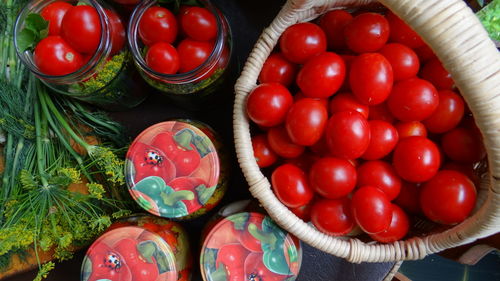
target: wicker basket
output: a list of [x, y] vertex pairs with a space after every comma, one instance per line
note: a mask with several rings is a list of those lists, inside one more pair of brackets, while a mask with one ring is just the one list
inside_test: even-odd
[[331, 254], [344, 258], [351, 262], [383, 262], [421, 259], [429, 254], [472, 242], [477, 239], [491, 235], [500, 231], [500, 54], [478, 20], [468, 6], [460, 0], [381, 0], [380, 2], [408, 23], [434, 51], [451, 75], [474, 115], [483, 136], [488, 156], [489, 174], [483, 178], [478, 197], [478, 205], [472, 216], [460, 224], [443, 232], [423, 237], [415, 237], [389, 244], [371, 243], [364, 243], [355, 238], [337, 238], [323, 234], [294, 215], [275, 196], [270, 187], [270, 182], [261, 172], [254, 159], [251, 141], [249, 121], [245, 112], [246, 96], [256, 85], [258, 75], [265, 61], [277, 43], [280, 36], [287, 27], [298, 22], [309, 21], [334, 8], [363, 6], [375, 2], [368, 0], [289, 0], [268, 28], [266, 28], [253, 49], [235, 86], [236, 95], [233, 120], [237, 157], [253, 196], [257, 198], [275, 221], [285, 229], [312, 246]]

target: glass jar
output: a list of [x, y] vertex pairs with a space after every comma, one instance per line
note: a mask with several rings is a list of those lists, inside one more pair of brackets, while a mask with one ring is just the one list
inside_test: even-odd
[[88, 250], [82, 264], [81, 275], [81, 281], [114, 280], [141, 281], [186, 281], [191, 279], [192, 261], [187, 233], [180, 224], [163, 219], [146, 215], [136, 215], [119, 221], [111, 225], [109, 229], [94, 242]]
[[225, 16], [208, 0], [202, 0], [198, 1], [215, 16], [217, 24], [217, 33], [212, 51], [208, 58], [200, 65], [194, 69], [188, 72], [173, 74], [164, 74], [156, 71], [149, 67], [146, 62], [144, 57], [147, 49], [139, 37], [139, 24], [142, 17], [148, 8], [158, 4], [159, 1], [153, 0], [144, 0], [137, 6], [132, 15], [129, 23], [128, 32], [128, 42], [136, 64], [142, 76], [150, 85], [164, 93], [173, 101], [177, 104], [183, 107], [193, 109], [198, 109], [207, 105], [206, 101], [215, 98], [218, 87], [222, 85], [231, 54], [231, 32]]
[[130, 193], [136, 202], [147, 211], [157, 216], [174, 219], [191, 219], [204, 214], [216, 206], [226, 192], [228, 179], [228, 156], [215, 132], [208, 126], [200, 122], [189, 120], [176, 120], [159, 123], [148, 128], [136, 137], [129, 149], [126, 157], [125, 170], [125, 178]]
[[211, 226], [204, 236], [204, 240], [200, 256], [200, 270], [204, 281], [237, 280], [262, 280], [291, 281], [297, 279], [302, 260], [302, 252], [299, 240], [278, 227], [270, 217], [256, 212], [240, 212], [224, 217], [219, 217], [216, 224]]
[[[82, 66], [72, 73], [61, 75], [49, 75], [41, 71], [35, 62], [33, 49], [22, 50], [22, 39], [27, 17], [31, 14], [40, 14], [44, 7], [52, 3], [62, 1], [46, 0], [36, 0], [29, 3], [19, 14], [16, 21], [14, 35], [16, 50], [19, 57], [23, 64], [45, 84], [56, 92], [96, 105], [109, 110], [121, 110], [131, 108], [139, 104], [147, 97], [147, 93], [144, 89], [144, 83], [133, 65], [131, 55], [125, 43], [125, 28], [116, 12], [99, 0], [63, 1], [73, 5], [88, 5], [94, 8], [99, 17], [101, 31], [97, 48], [93, 54], [76, 51], [75, 43], [69, 44], [73, 49], [65, 55], [74, 59], [77, 55]], [[66, 43], [61, 31], [60, 34], [51, 34], [47, 37], [61, 36]]]

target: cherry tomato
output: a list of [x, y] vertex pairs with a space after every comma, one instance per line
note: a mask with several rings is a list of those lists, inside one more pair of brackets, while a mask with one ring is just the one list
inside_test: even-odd
[[306, 22], [307, 23], [298, 23], [291, 26], [286, 29], [281, 36], [279, 43], [282, 52], [286, 59], [294, 63], [302, 64], [315, 55], [326, 51], [327, 43], [325, 34], [321, 28], [315, 24]]
[[439, 96], [434, 86], [430, 83], [424, 80], [416, 78], [411, 78], [406, 80], [400, 81], [394, 85], [390, 96], [388, 99], [388, 107], [392, 114], [398, 119], [402, 121], [421, 121], [431, 116], [439, 105]]
[[320, 156], [310, 153], [303, 153], [298, 157], [290, 159], [285, 159], [284, 162], [287, 163], [293, 164], [301, 169], [306, 172], [308, 172], [314, 163], [321, 158]]
[[371, 186], [363, 186], [356, 190], [352, 198], [352, 212], [356, 222], [361, 228], [365, 232], [369, 234], [379, 233], [389, 229], [392, 219], [392, 205], [383, 191], [378, 188]]
[[[328, 112], [328, 102], [329, 102], [327, 98], [311, 98], [318, 101], [327, 109]], [[294, 100], [294, 102], [296, 102], [302, 99], [308, 98], [300, 91], [293, 96]]]
[[319, 22], [320, 27], [322, 28], [326, 35], [328, 48], [333, 49], [344, 49], [347, 47], [343, 33], [344, 29], [347, 24], [353, 17], [350, 13], [344, 10], [334, 10], [326, 13], [322, 16]]
[[351, 209], [351, 200], [347, 198], [343, 198], [341, 199], [322, 199], [315, 202], [311, 209], [311, 220], [314, 226], [320, 231], [329, 235], [340, 236], [347, 234], [355, 227], [355, 224]]
[[384, 46], [389, 37], [389, 25], [384, 16], [374, 13], [363, 13], [356, 16], [349, 22], [347, 24], [344, 29], [344, 34], [346, 43], [349, 49], [357, 53], [375, 52]]
[[81, 5], [77, 6], [72, 6], [66, 13], [61, 24], [61, 37], [78, 52], [89, 54], [93, 54], [97, 49], [101, 40], [101, 24], [99, 15], [94, 7], [86, 5]]
[[352, 62], [357, 56], [351, 55], [340, 55], [343, 60], [344, 60], [345, 66], [346, 72], [345, 70], [346, 76], [340, 89], [341, 91], [350, 92], [351, 92], [351, 90], [349, 80], [350, 66]]
[[420, 198], [420, 193], [421, 189], [420, 184], [407, 182], [406, 181], [402, 181], [401, 189], [398, 195], [394, 201], [395, 203], [406, 211], [412, 214], [421, 214], [420, 202], [419, 202], [418, 198]]
[[356, 186], [357, 176], [356, 170], [350, 162], [344, 159], [330, 157], [326, 157], [317, 161], [311, 168], [309, 172], [309, 181], [310, 185], [317, 193], [326, 198], [331, 199], [337, 199], [348, 195], [354, 188]]
[[393, 155], [393, 164], [400, 177], [411, 182], [423, 182], [432, 178], [437, 172], [440, 166], [441, 160], [440, 152], [436, 144], [424, 137], [418, 136], [414, 136], [410, 137], [407, 137], [400, 140], [395, 149]]
[[311, 211], [314, 200], [314, 199], [307, 204], [300, 207], [294, 208], [290, 208], [290, 211], [296, 215], [299, 218], [306, 222], [310, 221], [311, 219]]
[[389, 61], [392, 67], [394, 77], [394, 81], [404, 80], [416, 76], [420, 68], [420, 64], [417, 56], [415, 52], [411, 49], [404, 45], [397, 43], [390, 43], [381, 48], [379, 52]]
[[370, 131], [368, 121], [360, 113], [352, 111], [344, 111], [342, 112], [334, 113], [328, 122], [326, 132], [327, 144], [333, 156], [348, 159], [355, 159], [361, 156], [365, 152], [369, 145], [370, 141]]
[[110, 23], [111, 35], [111, 43], [112, 47], [111, 51], [111, 55], [113, 55], [117, 53], [123, 48], [125, 43], [126, 35], [125, 29], [121, 20], [119, 16], [113, 11], [109, 10], [105, 10], [105, 12], [108, 17]]
[[376, 187], [383, 191], [386, 195], [388, 200], [392, 200], [396, 198], [400, 192], [401, 186], [401, 179], [397, 174], [393, 166], [386, 162], [377, 160], [375, 161], [367, 161], [357, 168], [357, 173], [358, 177], [357, 186], [365, 186], [367, 185]]
[[420, 77], [430, 82], [439, 90], [451, 90], [454, 86], [454, 82], [452, 78], [450, 73], [444, 68], [438, 58], [434, 58], [427, 61], [420, 71]]
[[264, 83], [259, 85], [250, 92], [247, 101], [247, 114], [252, 121], [261, 126], [268, 127], [279, 125], [285, 120], [287, 112], [293, 103], [293, 98], [287, 88], [278, 83]]
[[316, 143], [309, 147], [312, 152], [316, 154], [314, 155], [325, 156], [330, 156], [330, 153], [326, 137], [326, 129], [325, 132], [323, 135]]
[[211, 40], [215, 38], [217, 34], [217, 22], [216, 18], [208, 9], [195, 6], [191, 6], [193, 7], [188, 7], [183, 10], [180, 15], [180, 23], [182, 30], [186, 35], [195, 40], [203, 41], [207, 41]]
[[279, 83], [285, 86], [289, 86], [295, 79], [298, 70], [298, 66], [291, 62], [287, 61], [281, 53], [272, 53], [268, 58], [264, 64], [258, 78], [259, 82], [262, 83], [274, 82]]
[[284, 164], [275, 169], [272, 174], [271, 179], [273, 190], [276, 195], [281, 202], [288, 207], [295, 208], [305, 205], [313, 198], [314, 192], [309, 186], [306, 175], [301, 169], [294, 165], [290, 164]]
[[458, 127], [446, 133], [442, 137], [441, 141], [441, 145], [445, 154], [451, 159], [458, 162], [463, 163], [474, 163], [479, 161], [483, 159], [486, 154], [484, 146], [482, 142], [481, 135], [477, 134], [473, 130], [462, 127]]
[[414, 50], [418, 57], [421, 64], [423, 64], [430, 60], [431, 59], [436, 58], [436, 56], [430, 47], [426, 44], [425, 44], [422, 46], [414, 49]]
[[285, 126], [290, 137], [290, 138], [294, 143], [305, 146], [312, 145], [318, 141], [323, 134], [328, 118], [328, 112], [324, 105], [319, 101], [309, 98], [305, 98], [294, 103], [290, 108], [286, 117]]
[[174, 74], [178, 71], [180, 66], [179, 57], [177, 51], [170, 43], [160, 42], [156, 43], [149, 48], [146, 55], [145, 60], [148, 66], [155, 71], [160, 73], [167, 74]]
[[295, 158], [299, 156], [303, 153], [305, 149], [303, 146], [293, 143], [289, 136], [285, 127], [283, 126], [277, 126], [279, 127], [274, 127], [269, 130], [267, 136], [269, 145], [275, 153], [284, 158]]
[[380, 104], [371, 106], [369, 108], [369, 115], [368, 119], [371, 120], [380, 120], [385, 121], [390, 123], [394, 123], [395, 119], [391, 112], [389, 110], [386, 102]]
[[398, 122], [395, 126], [396, 129], [398, 133], [400, 139], [403, 138], [413, 136], [418, 136], [427, 137], [427, 130], [424, 124], [418, 121], [407, 121], [405, 122]]
[[450, 130], [454, 128], [459, 124], [462, 119], [464, 112], [464, 103], [463, 99], [459, 95], [452, 91], [447, 90], [443, 90], [438, 92], [439, 98], [439, 103], [437, 108], [431, 116], [423, 121], [423, 122], [428, 130], [433, 133], [443, 133]]
[[152, 45], [159, 42], [173, 43], [177, 37], [178, 29], [177, 21], [174, 14], [167, 9], [162, 7], [154, 6], [147, 9], [144, 13], [140, 20], [138, 32], [141, 39], [144, 44], [148, 46]]
[[468, 177], [475, 185], [475, 186], [479, 186], [481, 180], [479, 176], [475, 171], [473, 165], [474, 167], [474, 164], [466, 163], [450, 162], [446, 162], [441, 169], [442, 170], [452, 170], [460, 172]]
[[330, 113], [334, 113], [344, 111], [356, 111], [363, 115], [367, 119], [369, 115], [369, 107], [366, 105], [361, 103], [350, 93], [345, 92], [343, 93], [339, 93], [334, 96], [330, 101], [329, 106]]
[[432, 221], [444, 224], [454, 224], [459, 223], [466, 219], [473, 209], [476, 201], [476, 191], [473, 183], [467, 176], [459, 172], [450, 170], [442, 170], [436, 174], [433, 178], [423, 185], [420, 197], [420, 201], [423, 212]]
[[375, 240], [384, 243], [389, 243], [394, 242], [400, 240], [405, 237], [409, 230], [410, 224], [409, 219], [407, 215], [398, 205], [392, 204], [392, 218], [391, 223], [388, 229], [380, 233], [370, 234], [370, 237]]
[[324, 52], [309, 59], [304, 65], [297, 75], [297, 84], [304, 94], [305, 96], [313, 98], [327, 98], [331, 96], [339, 89], [343, 82], [345, 77], [345, 65], [341, 57], [334, 53], [328, 52]]
[[373, 160], [380, 159], [386, 156], [393, 150], [397, 143], [399, 139], [398, 133], [394, 126], [386, 121], [378, 120], [369, 120], [370, 136], [370, 141], [369, 145], [367, 149], [361, 157], [366, 160]]
[[49, 36], [54, 35], [60, 35], [61, 24], [64, 17], [67, 11], [73, 7], [72, 5], [66, 2], [58, 1], [50, 4], [46, 6], [41, 10], [40, 15], [47, 21], [49, 21]]
[[57, 76], [64, 75], [77, 71], [83, 64], [83, 57], [76, 51], [59, 36], [48, 36], [40, 41], [35, 48], [33, 58], [35, 64], [41, 72], [47, 75], [53, 75]]
[[379, 104], [385, 101], [391, 92], [393, 81], [393, 73], [392, 68], [388, 60], [383, 55], [376, 53], [367, 53], [359, 56], [353, 60], [350, 66], [349, 81], [352, 92], [360, 102], [369, 105], [374, 105]]
[[405, 45], [411, 48], [417, 48], [422, 46], [425, 44], [418, 34], [409, 26], [396, 15], [390, 11], [385, 15], [390, 27], [390, 41], [400, 43]]
[[179, 72], [182, 73], [190, 71], [196, 68], [202, 64], [207, 60], [211, 53], [213, 49], [213, 42], [197, 41], [189, 39], [183, 39], [177, 47], [177, 51], [179, 55], [180, 65]]
[[259, 167], [264, 168], [270, 166], [275, 163], [278, 158], [276, 154], [271, 148], [267, 140], [267, 136], [264, 134], [260, 134], [262, 135], [257, 135], [252, 137], [252, 145], [254, 153], [254, 156]]

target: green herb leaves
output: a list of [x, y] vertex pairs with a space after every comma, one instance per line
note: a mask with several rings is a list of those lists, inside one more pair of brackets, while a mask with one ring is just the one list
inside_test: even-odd
[[25, 25], [21, 32], [17, 35], [17, 43], [18, 47], [22, 52], [29, 49], [33, 49], [39, 41], [48, 36], [49, 28], [49, 22], [45, 20], [41, 15], [32, 13], [27, 16], [25, 20]]
[[493, 40], [500, 41], [500, 1], [493, 1], [477, 13], [477, 15], [487, 31], [489, 35]]

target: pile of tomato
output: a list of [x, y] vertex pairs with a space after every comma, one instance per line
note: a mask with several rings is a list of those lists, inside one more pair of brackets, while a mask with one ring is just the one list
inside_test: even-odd
[[[139, 23], [139, 36], [143, 43], [147, 46], [145, 58], [146, 64], [155, 71], [164, 74], [172, 74], [189, 72], [204, 63], [209, 57], [213, 49], [218, 30], [216, 18], [212, 12], [205, 8], [196, 6], [181, 6], [180, 10], [177, 17], [168, 9], [160, 6], [154, 6], [147, 9], [142, 16]], [[172, 44], [177, 43], [175, 48]]]
[[469, 216], [475, 205], [478, 178], [473, 169], [485, 156], [481, 135], [460, 93], [455, 89], [453, 80], [432, 51], [412, 29], [393, 13], [378, 13], [358, 11], [352, 14], [342, 9], [325, 13], [317, 22], [298, 23], [287, 28], [281, 36], [278, 46], [265, 62], [258, 78], [260, 83], [248, 96], [246, 109], [249, 118], [256, 124], [252, 140], [255, 159], [260, 167], [269, 169], [273, 189], [278, 199], [300, 218], [312, 222], [317, 229], [330, 235], [347, 235], [359, 227], [373, 239], [382, 242], [396, 241], [406, 237], [413, 217], [425, 217], [434, 222], [447, 225], [458, 224]]
[[[40, 14], [49, 24], [48, 36], [38, 42], [34, 50], [33, 59], [35, 64], [43, 74], [57, 76], [67, 75], [78, 70], [91, 59], [96, 52], [101, 41], [102, 34], [100, 17], [98, 11], [92, 6], [83, 4], [74, 6], [66, 2], [60, 1], [56, 1], [46, 6], [41, 10]], [[121, 20], [117, 14], [110, 10], [104, 9], [110, 23], [111, 55], [118, 53], [123, 47], [125, 42], [125, 30]]]

